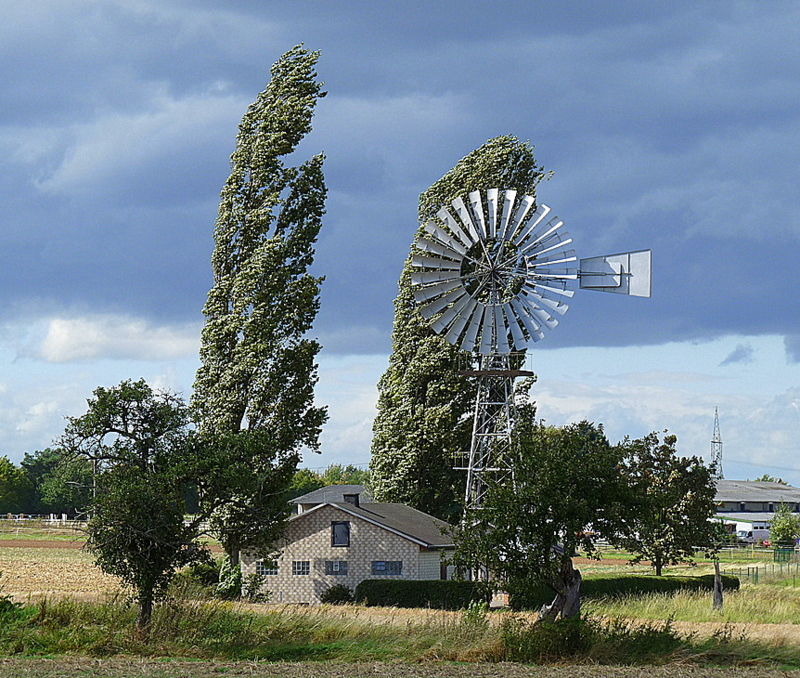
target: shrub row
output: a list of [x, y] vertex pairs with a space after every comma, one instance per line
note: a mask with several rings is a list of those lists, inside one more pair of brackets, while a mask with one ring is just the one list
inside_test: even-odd
[[490, 602], [492, 595], [491, 588], [484, 582], [441, 580], [365, 580], [356, 586], [354, 596], [356, 602], [370, 606], [391, 606], [409, 608], [428, 608], [448, 610], [456, 610], [466, 608], [473, 602]]
[[[683, 590], [713, 590], [714, 575], [693, 576], [672, 576], [634, 575], [584, 578], [581, 585], [581, 594], [583, 598], [616, 597], [630, 595], [642, 595], [652, 593], [667, 593]], [[551, 589], [537, 582], [525, 581], [509, 587], [509, 605], [516, 610], [538, 610], [544, 605], [551, 602], [555, 594]], [[739, 578], [723, 574], [722, 578], [724, 590], [737, 590], [739, 586]]]

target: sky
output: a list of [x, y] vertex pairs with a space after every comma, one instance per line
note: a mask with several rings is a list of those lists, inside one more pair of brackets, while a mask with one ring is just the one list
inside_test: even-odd
[[358, 1], [184, 0], [0, 0], [0, 412], [0, 452], [17, 463], [25, 453], [49, 446], [63, 429], [64, 417], [81, 415], [94, 388], [143, 377], [153, 386], [191, 395], [204, 303], [210, 285], [213, 224], [240, 117], [268, 81], [270, 65], [296, 43], [321, 52], [317, 71], [327, 90], [299, 156], [323, 152], [329, 195], [314, 270], [325, 278], [315, 332], [323, 345], [316, 399], [330, 408], [320, 455], [307, 455], [304, 465], [367, 464], [378, 379], [387, 365], [397, 281], [417, 226], [417, 197], [468, 153], [496, 135], [511, 134], [534, 145], [537, 161], [553, 174], [537, 195], [563, 219], [580, 257], [652, 248], [654, 292], [649, 300], [579, 290], [560, 325], [530, 351], [539, 417], [555, 425], [586, 419], [603, 424], [611, 441], [667, 429], [677, 435], [679, 452], [709, 458], [715, 408], [719, 409], [725, 477], [744, 480], [767, 473], [800, 486], [800, 162], [800, 4], [774, 1], [622, 0], [451, 3]]

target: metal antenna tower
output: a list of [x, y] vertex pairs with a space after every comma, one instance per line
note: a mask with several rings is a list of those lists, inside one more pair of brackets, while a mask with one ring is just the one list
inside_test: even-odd
[[545, 204], [535, 205], [535, 197], [494, 188], [483, 191], [474, 191], [442, 207], [433, 219], [424, 224], [413, 246], [411, 279], [419, 312], [444, 339], [473, 355], [473, 369], [462, 373], [477, 378], [477, 393], [469, 458], [455, 468], [467, 470], [465, 509], [482, 507], [488, 488], [494, 483], [513, 482], [512, 437], [515, 410], [514, 378], [533, 375], [517, 368], [530, 341], [537, 342], [559, 323], [553, 315], [563, 315], [569, 306], [563, 301], [575, 295], [571, 287], [578, 280], [581, 288], [649, 298], [651, 287], [651, 252], [647, 250], [581, 259], [576, 270], [576, 253], [567, 247], [573, 239], [559, 228], [564, 224]]
[[715, 473], [715, 478], [719, 480], [724, 479], [722, 464], [722, 440], [720, 430], [718, 412], [718, 408], [715, 407], [714, 424], [713, 435], [711, 443], [711, 463]]

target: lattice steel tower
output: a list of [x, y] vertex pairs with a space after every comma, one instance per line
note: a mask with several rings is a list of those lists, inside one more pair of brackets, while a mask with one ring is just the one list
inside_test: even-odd
[[713, 434], [711, 444], [711, 463], [714, 470], [716, 479], [724, 479], [722, 464], [722, 440], [720, 430], [718, 412], [718, 408], [715, 407], [714, 424]]
[[649, 250], [582, 259], [578, 265], [574, 251], [566, 248], [573, 240], [560, 229], [563, 223], [544, 203], [535, 207], [534, 197], [494, 188], [457, 198], [437, 212], [437, 219], [427, 222], [414, 244], [411, 279], [419, 311], [446, 340], [473, 355], [472, 369], [463, 372], [478, 379], [470, 455], [459, 467], [467, 471], [465, 508], [480, 508], [491, 484], [513, 481], [512, 436], [514, 425], [514, 378], [532, 374], [519, 369], [521, 355], [531, 341], [537, 341], [558, 324], [554, 315], [563, 315], [568, 308], [564, 300], [573, 296], [572, 284], [580, 280], [580, 288], [649, 297], [651, 285], [651, 254]]

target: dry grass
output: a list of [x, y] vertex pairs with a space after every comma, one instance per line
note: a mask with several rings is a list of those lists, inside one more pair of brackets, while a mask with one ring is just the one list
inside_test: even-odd
[[91, 555], [79, 549], [69, 548], [61, 548], [1, 547], [0, 552], [0, 589], [2, 593], [20, 601], [37, 598], [45, 595], [58, 597], [65, 596], [89, 597], [94, 596], [102, 596], [119, 591], [119, 579], [102, 573], [93, 563]]

